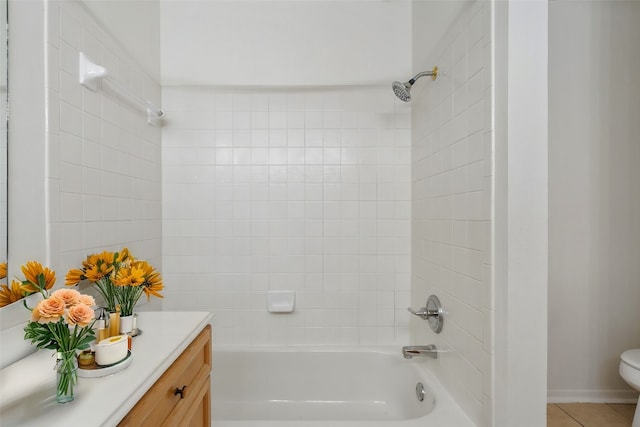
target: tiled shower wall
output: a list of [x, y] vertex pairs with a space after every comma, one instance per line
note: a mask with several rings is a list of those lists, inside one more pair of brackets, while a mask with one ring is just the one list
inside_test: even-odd
[[[370, 344], [408, 341], [408, 307], [410, 287], [410, 110], [396, 100], [388, 86], [268, 90], [197, 87], [163, 87], [163, 103], [169, 117], [163, 131], [163, 260], [166, 289], [165, 309], [206, 309], [215, 312], [216, 342], [242, 344]], [[278, 315], [267, 311], [268, 290], [295, 290], [295, 312]]]
[[[438, 55], [428, 55], [418, 50], [420, 43], [414, 40], [414, 64], [423, 64], [426, 69], [438, 64], [441, 73], [435, 82], [425, 79], [417, 84], [412, 104], [413, 139], [412, 144], [412, 305], [417, 308], [423, 305], [430, 294], [437, 294], [446, 312], [442, 334], [435, 335], [424, 321], [416, 318], [411, 320], [411, 339], [418, 344], [436, 343], [444, 352], [435, 364], [441, 380], [477, 425], [491, 425], [492, 377], [491, 361], [493, 352], [492, 333], [491, 279], [492, 275], [491, 242], [492, 130], [491, 118], [490, 21], [489, 2], [477, 1], [466, 9], [444, 37]], [[422, 10], [414, 4], [414, 28], [418, 28]]]
[[160, 87], [94, 19], [79, 1], [47, 1], [47, 38], [48, 74], [47, 79], [49, 172], [48, 177], [50, 246], [53, 268], [57, 270], [58, 284], [62, 282], [68, 268], [77, 268], [88, 254], [106, 249], [115, 250], [127, 245], [137, 257], [147, 259], [157, 268], [161, 268], [161, 136], [160, 128], [147, 125], [145, 114], [128, 100], [122, 98], [105, 87], [95, 92], [79, 85], [78, 54], [85, 51], [95, 63], [105, 66], [113, 77], [140, 96], [160, 105]]

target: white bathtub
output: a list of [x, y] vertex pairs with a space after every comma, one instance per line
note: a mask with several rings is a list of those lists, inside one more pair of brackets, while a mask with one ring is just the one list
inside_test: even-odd
[[[333, 426], [410, 427], [414, 426], [465, 427], [474, 425], [454, 402], [428, 368], [430, 360], [418, 359], [406, 360], [402, 357], [400, 347], [391, 349], [371, 348], [263, 347], [226, 347], [216, 346], [213, 355], [212, 396], [212, 418], [214, 427], [258, 427], [293, 426], [307, 427]], [[419, 401], [416, 395], [417, 382], [424, 384], [426, 395], [423, 401]]]

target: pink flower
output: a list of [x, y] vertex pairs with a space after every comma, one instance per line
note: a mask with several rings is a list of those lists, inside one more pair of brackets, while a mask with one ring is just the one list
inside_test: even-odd
[[33, 310], [31, 320], [42, 324], [52, 322], [56, 322], [64, 315], [65, 309], [65, 302], [58, 298], [52, 296], [39, 302], [37, 306]]
[[88, 306], [84, 304], [80, 303], [69, 308], [67, 312], [66, 319], [67, 323], [71, 326], [77, 325], [81, 327], [89, 325], [94, 318], [94, 311]]

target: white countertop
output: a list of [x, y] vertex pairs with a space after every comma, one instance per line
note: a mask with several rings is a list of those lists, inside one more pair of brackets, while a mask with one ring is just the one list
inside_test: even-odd
[[75, 390], [75, 400], [67, 404], [59, 404], [55, 402], [56, 388], [55, 358], [52, 350], [41, 350], [24, 358], [0, 371], [0, 427], [16, 426], [25, 427], [31, 426], [66, 427], [70, 425], [115, 426], [127, 413], [211, 320], [211, 314], [207, 312], [141, 312], [138, 318], [138, 327], [143, 331], [142, 335], [134, 338], [132, 346], [132, 363], [126, 369], [106, 377], [96, 378], [79, 378]]

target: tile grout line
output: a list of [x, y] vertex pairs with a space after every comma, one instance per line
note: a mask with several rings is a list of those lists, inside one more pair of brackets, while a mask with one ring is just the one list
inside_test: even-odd
[[555, 406], [567, 415], [582, 427], [586, 427], [580, 421], [575, 418], [568, 412], [558, 405], [556, 404], [554, 404]]

